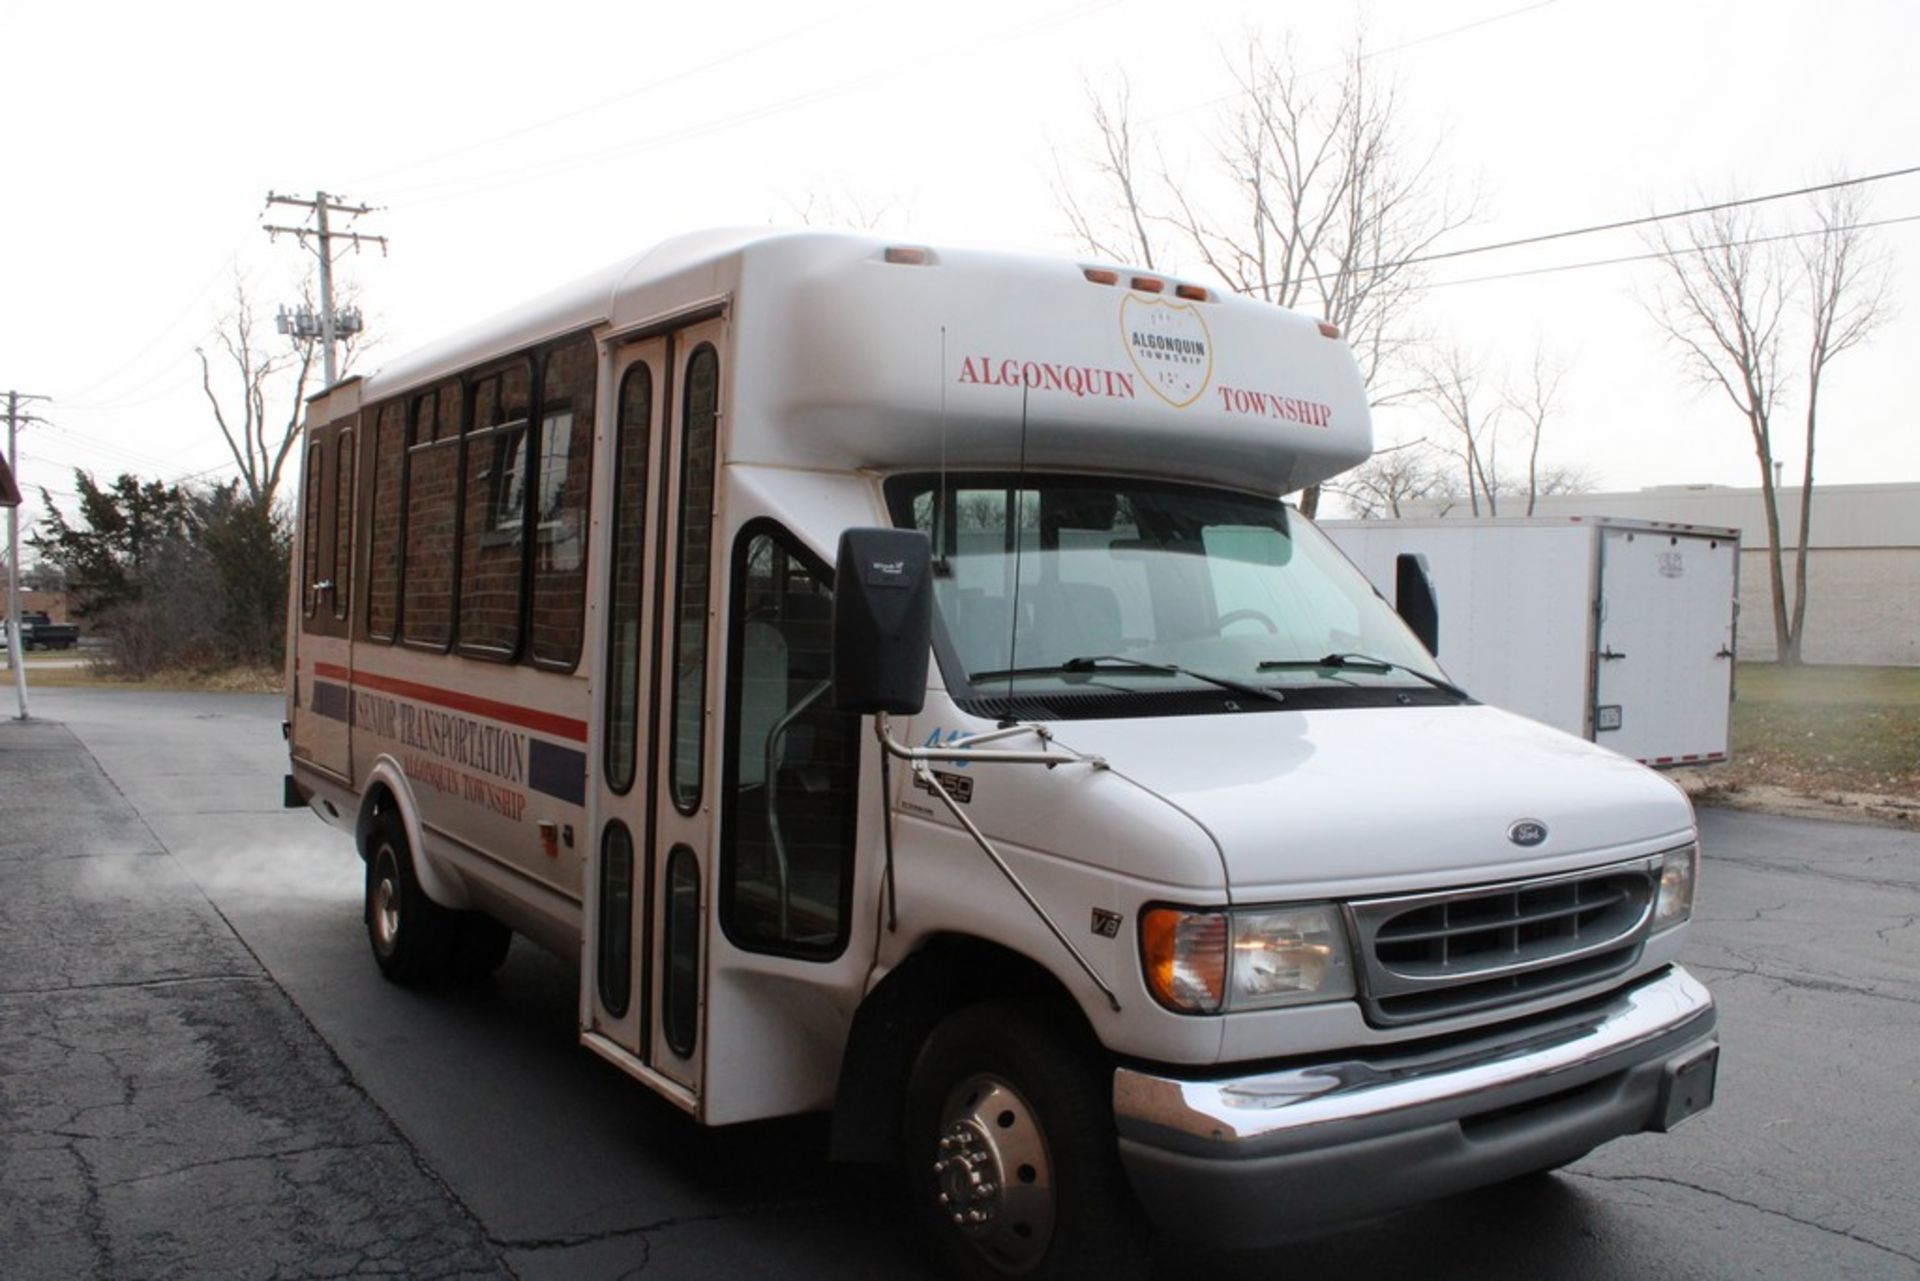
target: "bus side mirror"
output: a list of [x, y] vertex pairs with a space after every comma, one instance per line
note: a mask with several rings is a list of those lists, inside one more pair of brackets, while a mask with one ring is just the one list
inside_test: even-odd
[[1437, 658], [1439, 646], [1439, 626], [1437, 600], [1427, 569], [1425, 556], [1415, 553], [1400, 553], [1396, 559], [1396, 581], [1395, 602], [1396, 610], [1430, 654]]
[[832, 618], [832, 684], [835, 709], [858, 714], [913, 714], [921, 711], [925, 696], [933, 608], [930, 541], [923, 532], [887, 528], [859, 528], [843, 531], [837, 549]]

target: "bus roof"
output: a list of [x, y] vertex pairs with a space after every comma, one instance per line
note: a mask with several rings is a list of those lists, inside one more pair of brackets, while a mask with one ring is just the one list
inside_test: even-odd
[[1157, 273], [1070, 258], [927, 246], [842, 233], [732, 228], [677, 237], [396, 362], [364, 382], [365, 404], [552, 338], [590, 328], [615, 336], [704, 305], [728, 306], [732, 370], [726, 395], [728, 461], [828, 469], [1011, 466], [1121, 469], [1278, 493], [1318, 482], [1367, 458], [1372, 446], [1367, 398], [1349, 349], [1314, 318]]

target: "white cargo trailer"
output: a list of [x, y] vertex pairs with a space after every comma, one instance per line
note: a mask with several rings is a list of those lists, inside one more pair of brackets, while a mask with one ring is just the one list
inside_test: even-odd
[[1738, 532], [1730, 529], [1599, 517], [1326, 521], [1322, 526], [1392, 604], [1405, 557], [1418, 557], [1434, 588], [1439, 608], [1439, 659], [1449, 675], [1477, 698], [1601, 744], [1648, 765], [1667, 766], [1726, 760], [1735, 645]]

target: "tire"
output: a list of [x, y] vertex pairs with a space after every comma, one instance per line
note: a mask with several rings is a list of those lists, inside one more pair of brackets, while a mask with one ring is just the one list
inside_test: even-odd
[[507, 957], [513, 937], [513, 930], [478, 910], [458, 913], [454, 921], [451, 950], [448, 959], [448, 976], [456, 983], [469, 984], [484, 981], [498, 970]]
[[455, 941], [456, 915], [429, 899], [417, 883], [406, 836], [396, 814], [387, 811], [375, 817], [366, 841], [365, 925], [374, 958], [385, 979], [404, 986], [422, 985], [443, 976]]
[[911, 1071], [903, 1136], [903, 1157], [915, 1211], [949, 1275], [976, 1281], [1016, 1276], [1042, 1281], [1091, 1276], [1106, 1281], [1145, 1276], [1149, 1262], [1141, 1217], [1120, 1168], [1107, 1087], [1092, 1047], [1029, 1004], [992, 1000], [960, 1010], [935, 1027]]

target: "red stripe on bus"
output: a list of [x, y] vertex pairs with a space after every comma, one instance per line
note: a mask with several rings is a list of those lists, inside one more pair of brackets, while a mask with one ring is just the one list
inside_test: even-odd
[[343, 681], [351, 685], [377, 690], [516, 725], [539, 732], [582, 743], [587, 741], [586, 721], [405, 680], [349, 670], [331, 663], [315, 663], [314, 670], [317, 677]]

